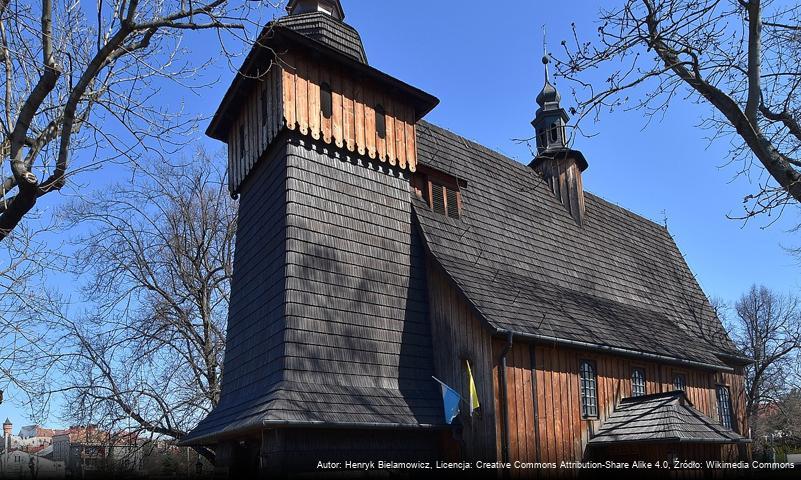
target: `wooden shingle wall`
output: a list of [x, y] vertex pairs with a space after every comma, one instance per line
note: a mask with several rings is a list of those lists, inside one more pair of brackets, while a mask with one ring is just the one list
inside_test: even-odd
[[[399, 171], [390, 171], [376, 161], [372, 167], [357, 159], [338, 158], [318, 142], [306, 142], [306, 146], [293, 144], [287, 163], [287, 285], [285, 380], [296, 382], [322, 383], [404, 391], [424, 389], [434, 394], [436, 390], [432, 380], [431, 341], [422, 248], [419, 238], [412, 234], [408, 179]], [[415, 402], [416, 394], [408, 393], [410, 413], [422, 423], [440, 419], [439, 405], [435, 402], [427, 405]]]
[[286, 201], [285, 148], [277, 150], [273, 156], [260, 163], [244, 186], [239, 206], [238, 226], [229, 312], [220, 411], [258, 396], [254, 392], [264, 393], [281, 378], [283, 363], [283, 317], [284, 305], [286, 225]]

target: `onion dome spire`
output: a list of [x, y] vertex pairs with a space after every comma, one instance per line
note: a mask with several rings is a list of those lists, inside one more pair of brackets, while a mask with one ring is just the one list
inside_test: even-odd
[[548, 66], [550, 61], [544, 41], [544, 54], [542, 58], [545, 80], [544, 85], [536, 100], [538, 107], [535, 118], [532, 122], [536, 132], [537, 152], [566, 148], [567, 142], [565, 125], [570, 118], [560, 105], [561, 97], [554, 85], [550, 82]]
[[542, 63], [544, 64], [545, 78], [545, 83], [542, 90], [537, 97], [536, 100], [538, 104], [541, 108], [545, 108], [547, 104], [554, 104], [558, 109], [561, 97], [557, 90], [550, 82], [548, 66], [550, 62], [547, 53], [542, 58]]

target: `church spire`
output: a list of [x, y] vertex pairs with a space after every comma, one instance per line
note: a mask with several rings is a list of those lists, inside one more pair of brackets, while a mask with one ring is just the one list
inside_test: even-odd
[[545, 72], [545, 83], [536, 100], [539, 107], [532, 123], [536, 132], [536, 140], [538, 152], [567, 147], [566, 131], [565, 127], [569, 117], [566, 112], [560, 105], [561, 97], [557, 90], [550, 81], [548, 67], [550, 61], [546, 50], [542, 60]]
[[548, 68], [550, 58], [545, 47], [542, 60], [545, 72], [545, 80], [544, 85], [536, 100], [539, 107], [532, 123], [536, 133], [537, 156], [529, 165], [542, 175], [559, 201], [563, 204], [578, 225], [583, 225], [585, 212], [583, 185], [581, 174], [589, 165], [581, 152], [569, 148], [567, 140], [566, 127], [569, 116], [560, 104], [561, 98], [557, 90], [550, 80]]
[[543, 88], [537, 97], [536, 101], [541, 108], [546, 108], [546, 106], [551, 107], [559, 108], [559, 104], [561, 100], [561, 96], [556, 89], [550, 82], [548, 69], [549, 59], [547, 53], [542, 59], [542, 61], [545, 66], [545, 83]]
[[544, 65], [544, 86], [536, 100], [540, 108], [545, 108], [547, 102], [549, 106], [554, 106], [558, 109], [561, 98], [555, 87], [551, 84], [549, 74], [548, 66], [550, 62], [547, 50], [547, 42], [545, 30], [545, 26], [543, 26], [543, 53], [542, 62]]

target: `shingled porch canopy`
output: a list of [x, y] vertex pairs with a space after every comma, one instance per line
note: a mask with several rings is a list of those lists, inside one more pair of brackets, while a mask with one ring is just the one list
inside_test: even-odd
[[606, 420], [596, 435], [589, 442], [589, 446], [601, 446], [624, 443], [652, 443], [656, 442], [681, 443], [737, 444], [751, 441], [714, 421], [695, 408], [682, 390], [623, 399], [612, 415]]

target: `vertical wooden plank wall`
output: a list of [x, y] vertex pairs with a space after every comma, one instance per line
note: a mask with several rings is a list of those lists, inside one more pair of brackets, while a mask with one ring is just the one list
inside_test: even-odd
[[[285, 125], [290, 129], [347, 149], [413, 172], [416, 171], [416, 159], [414, 109], [400, 98], [386, 91], [376, 84], [354, 78], [333, 66], [310, 62], [298, 56], [288, 55], [283, 59], [285, 64], [283, 70], [283, 113]], [[325, 82], [333, 88], [333, 116], [329, 119], [323, 118], [320, 106], [320, 85]], [[386, 135], [382, 139], [376, 128], [376, 114], [375, 107], [382, 105], [386, 113]]]
[[577, 222], [582, 223], [585, 212], [585, 208], [582, 178], [580, 170], [574, 158], [568, 158], [566, 162], [562, 160], [548, 159], [542, 160], [539, 164], [538, 168], [545, 176], [550, 188], [557, 198], [566, 208]]
[[455, 389], [467, 399], [469, 394], [464, 359], [470, 360], [481, 407], [481, 415], [469, 418], [467, 405], [462, 404], [463, 444], [464, 449], [461, 453], [463, 458], [484, 460], [497, 458], [495, 428], [497, 423], [495, 411], [492, 350], [491, 339], [485, 328], [445, 277], [439, 268], [429, 258], [427, 265], [428, 276], [429, 306], [433, 338], [438, 339], [433, 348], [435, 375], [441, 380]]
[[[673, 373], [683, 373], [687, 381], [686, 391], [688, 398], [696, 408], [716, 421], [718, 416], [715, 386], [720, 384], [729, 386], [739, 433], [748, 436], [744, 415], [745, 409], [742, 373], [718, 373], [575, 350], [549, 345], [515, 342], [507, 358], [507, 391], [510, 432], [510, 461], [555, 462], [581, 460], [584, 456], [587, 443], [623, 398], [631, 396], [631, 372], [633, 368], [642, 368], [646, 373], [646, 394], [673, 391]], [[599, 419], [582, 420], [579, 384], [579, 362], [586, 359], [595, 362], [597, 377]], [[498, 370], [498, 359], [505, 342], [496, 338], [493, 343], [495, 366], [493, 371], [497, 422], [497, 448], [500, 453], [502, 436]], [[726, 446], [723, 458], [735, 458], [736, 447]], [[534, 364], [532, 369], [532, 350]]]
[[[283, 126], [283, 105], [284, 100], [282, 92], [283, 73], [277, 65], [273, 65], [268, 72], [255, 82], [254, 86], [228, 133], [228, 144], [229, 188], [231, 192], [237, 192], [241, 184]], [[241, 138], [240, 129], [244, 129], [244, 139]], [[264, 107], [268, 109], [266, 116], [263, 111]]]
[[[412, 172], [416, 171], [416, 135], [413, 108], [400, 98], [367, 81], [353, 78], [346, 72], [296, 56], [289, 55], [282, 59], [282, 65], [273, 65], [267, 74], [256, 82], [244, 103], [228, 134], [229, 170], [229, 189], [235, 193], [257, 161], [284, 126], [323, 141]], [[332, 117], [323, 117], [320, 101], [320, 86], [326, 82], [332, 89]], [[375, 109], [379, 104], [385, 109], [386, 134], [384, 138], [378, 135]], [[266, 105], [270, 110], [267, 123], [262, 123], [262, 110]], [[244, 128], [244, 139], [240, 135], [240, 128]], [[268, 97], [267, 103], [261, 103], [264, 96]]]

